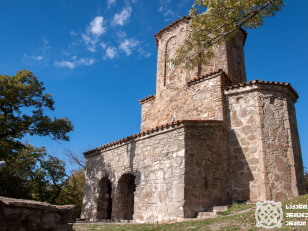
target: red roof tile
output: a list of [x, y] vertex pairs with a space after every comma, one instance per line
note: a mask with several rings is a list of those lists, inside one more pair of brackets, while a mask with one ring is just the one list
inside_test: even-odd
[[155, 95], [151, 95], [147, 97], [138, 101], [140, 102], [138, 103], [143, 104], [151, 100], [155, 99]]
[[163, 129], [166, 128], [173, 126], [178, 126], [186, 122], [211, 122], [209, 123], [218, 122], [223, 122], [219, 120], [179, 120], [177, 121], [171, 122], [163, 125], [157, 126], [155, 128], [144, 130], [146, 131], [142, 131], [136, 134], [110, 143], [89, 151], [85, 152], [84, 153], [85, 156], [100, 150], [106, 149], [116, 145], [119, 144], [127, 142], [131, 140], [133, 140], [138, 137], [145, 136], [145, 135], [153, 133]]
[[232, 89], [246, 86], [256, 84], [262, 84], [277, 85], [284, 86], [288, 88], [294, 95], [298, 100], [298, 98], [299, 96], [295, 90], [291, 85], [290, 83], [279, 82], [269, 81], [261, 81], [257, 79], [258, 80], [255, 80], [238, 84], [226, 87], [225, 90], [229, 90]]
[[191, 86], [192, 85], [203, 81], [209, 77], [214, 75], [217, 74], [221, 73], [230, 84], [232, 84], [232, 82], [228, 76], [222, 69], [219, 69], [215, 71], [202, 76], [197, 77], [192, 80], [191, 80], [187, 82], [188, 86]]

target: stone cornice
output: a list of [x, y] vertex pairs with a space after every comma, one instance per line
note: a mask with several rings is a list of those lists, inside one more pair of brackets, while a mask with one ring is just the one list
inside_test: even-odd
[[254, 80], [249, 82], [245, 82], [240, 84], [229, 86], [227, 86], [224, 90], [225, 95], [229, 95], [255, 90], [265, 90], [280, 91], [288, 93], [295, 98], [295, 103], [299, 96], [290, 83], [286, 83], [282, 82], [283, 83], [271, 81], [273, 82], [267, 81]]

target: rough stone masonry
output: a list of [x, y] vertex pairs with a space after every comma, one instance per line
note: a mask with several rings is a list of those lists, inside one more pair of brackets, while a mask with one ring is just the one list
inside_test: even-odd
[[86, 170], [83, 199], [82, 218], [91, 221], [96, 221], [101, 219], [130, 220], [140, 223], [181, 221], [185, 218], [197, 217], [198, 212], [210, 211], [214, 206], [246, 201], [253, 202], [268, 200], [283, 201], [305, 193], [302, 159], [294, 105], [299, 97], [290, 84], [255, 80], [247, 83], [246, 78], [244, 56], [244, 45], [248, 33], [240, 29], [234, 38], [220, 45], [215, 45], [213, 49], [215, 56], [208, 65], [203, 65], [190, 72], [180, 67], [176, 69], [164, 57], [172, 57], [186, 35], [190, 18], [183, 17], [160, 31], [155, 36], [158, 51], [156, 95], [140, 100], [142, 107], [141, 132], [84, 153], [86, 160]]

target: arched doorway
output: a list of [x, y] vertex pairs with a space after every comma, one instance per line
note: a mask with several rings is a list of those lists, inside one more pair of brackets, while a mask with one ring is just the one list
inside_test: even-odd
[[135, 180], [135, 176], [131, 174], [126, 174], [122, 175], [118, 182], [117, 194], [116, 196], [117, 200], [117, 204], [116, 206], [118, 211], [116, 215], [117, 220], [118, 219], [122, 219], [131, 220], [133, 219], [134, 209], [134, 193], [136, 189]]
[[97, 208], [97, 219], [111, 219], [112, 209], [112, 200], [111, 196], [112, 190], [112, 185], [110, 181], [106, 176], [105, 178], [101, 179], [99, 183], [98, 195]]

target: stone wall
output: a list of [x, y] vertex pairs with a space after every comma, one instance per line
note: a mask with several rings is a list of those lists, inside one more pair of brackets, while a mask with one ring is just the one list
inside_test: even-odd
[[228, 64], [226, 73], [228, 73], [228, 76], [231, 80], [233, 84], [243, 83], [247, 81], [246, 78], [245, 62], [244, 51], [244, 44], [246, 39], [247, 33], [242, 30], [238, 33], [226, 43], [227, 49], [227, 62]]
[[172, 121], [173, 117], [177, 120], [223, 120], [223, 102], [222, 83], [225, 78], [221, 72], [207, 77], [204, 81], [199, 82], [196, 84], [188, 85], [177, 88], [173, 88], [166, 86], [167, 91], [162, 91], [162, 95], [144, 103], [142, 103], [141, 130], [144, 130], [164, 124]]
[[[162, 222], [173, 222], [186, 217], [196, 217], [197, 212], [208, 210], [211, 206], [225, 204], [227, 200], [227, 194], [229, 186], [229, 176], [225, 174], [228, 170], [227, 148], [225, 123], [213, 121], [183, 121], [171, 126], [150, 131], [147, 133], [122, 143], [112, 145], [105, 149], [86, 154], [86, 169], [82, 214], [82, 218], [92, 221], [102, 219], [98, 206], [102, 201], [102, 197], [108, 198], [107, 190], [99, 183], [104, 179], [108, 178], [112, 185], [112, 211], [111, 216], [112, 220], [131, 219], [139, 223]], [[105, 203], [105, 209], [102, 213], [106, 212], [108, 205]]]
[[0, 231], [22, 231], [26, 230], [41, 231], [72, 231], [72, 224], [67, 223], [76, 223], [76, 207], [72, 205], [68, 206], [56, 206], [41, 202], [25, 200], [14, 199], [12, 198], [0, 197]]
[[210, 122], [196, 124], [185, 128], [185, 141], [186, 153], [185, 158], [186, 162], [185, 167], [185, 217], [196, 217], [197, 212], [206, 211], [210, 211], [214, 205], [225, 205], [230, 203], [230, 193], [229, 164], [226, 125], [224, 122]]
[[294, 104], [289, 98], [288, 103], [288, 111], [290, 126], [289, 135], [291, 136], [292, 144], [291, 148], [293, 149], [294, 161], [294, 169], [293, 167], [291, 171], [294, 173], [292, 175], [294, 179], [292, 180], [298, 184], [293, 186], [295, 189], [292, 190], [294, 191], [298, 190], [299, 195], [302, 195], [306, 193], [305, 181], [303, 164], [302, 157], [300, 142], [300, 138], [299, 136], [297, 124], [296, 113], [294, 105]]
[[[294, 154], [297, 150], [293, 147], [300, 145], [298, 143], [294, 144], [291, 138], [290, 122], [297, 119], [289, 117], [288, 107], [293, 108], [296, 98], [292, 92], [285, 86], [274, 86], [270, 84], [252, 84], [249, 86], [241, 87], [225, 91], [226, 104], [228, 109], [229, 121], [228, 127], [229, 145], [229, 149], [231, 172], [231, 185], [233, 192], [233, 197], [235, 201], [280, 200], [284, 200], [292, 198], [300, 194], [297, 189], [297, 184], [302, 184], [302, 182], [297, 182], [295, 174], [294, 161], [298, 162], [298, 166], [303, 164], [297, 161]], [[293, 133], [299, 135], [295, 127]], [[293, 114], [296, 111], [291, 110]]]
[[184, 156], [184, 129], [182, 125], [180, 126], [175, 125], [175, 127], [164, 128], [151, 134], [147, 134], [130, 141], [120, 144], [91, 156], [87, 156], [82, 215], [82, 218], [89, 220], [97, 220], [97, 205], [100, 194], [99, 183], [104, 177], [108, 177], [112, 184], [112, 219], [127, 219], [127, 214], [123, 214], [123, 210], [127, 209], [122, 202], [125, 193], [129, 197], [125, 191], [128, 186], [121, 186], [119, 183], [124, 175], [130, 174], [135, 178], [134, 207], [134, 220], [141, 223], [158, 221], [161, 222], [176, 221], [178, 217], [183, 217], [184, 195], [184, 173], [185, 169]]

